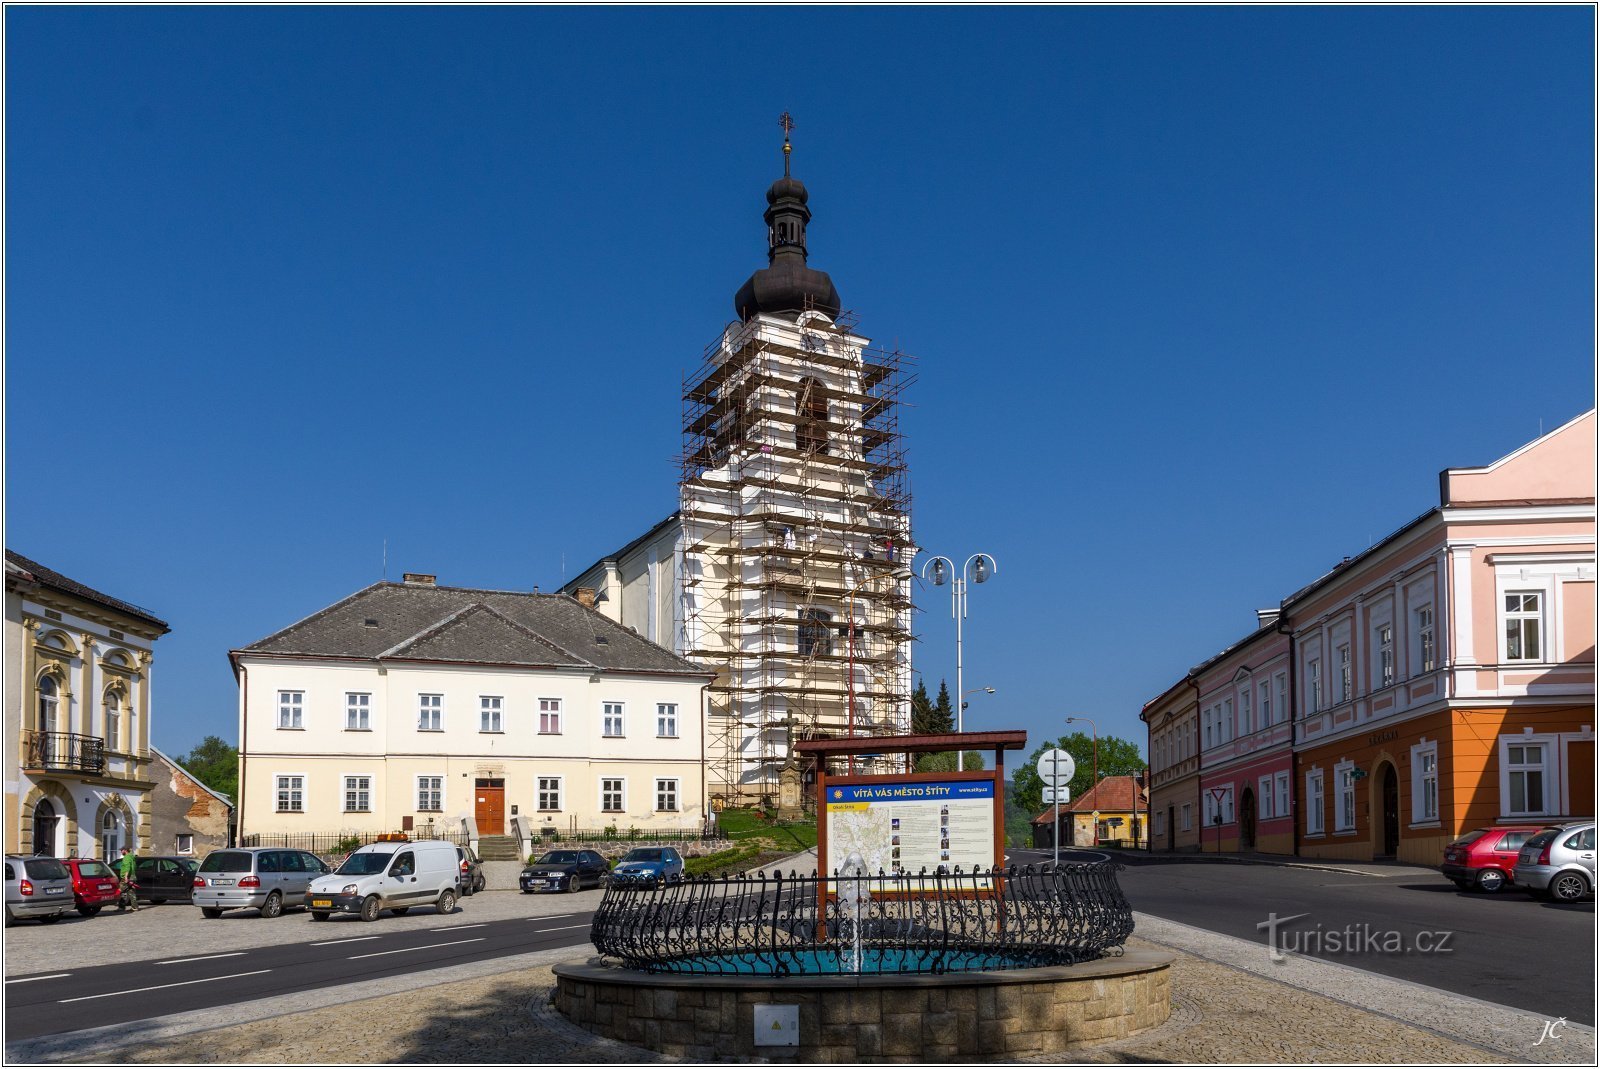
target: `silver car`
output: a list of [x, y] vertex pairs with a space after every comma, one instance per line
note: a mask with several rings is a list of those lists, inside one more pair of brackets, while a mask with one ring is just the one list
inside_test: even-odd
[[44, 923], [53, 923], [75, 906], [71, 875], [66, 866], [57, 858], [45, 856], [6, 855], [4, 859], [5, 871], [5, 926], [9, 927], [23, 919], [36, 919]]
[[1596, 825], [1593, 820], [1545, 828], [1527, 840], [1520, 850], [1512, 876], [1513, 885], [1535, 894], [1546, 895], [1560, 901], [1575, 901], [1594, 893], [1596, 870]]
[[304, 907], [310, 882], [331, 870], [317, 856], [306, 851], [278, 848], [227, 848], [213, 851], [203, 860], [195, 874], [192, 901], [207, 919], [219, 918], [226, 909], [257, 908], [263, 917], [275, 918], [287, 907]]

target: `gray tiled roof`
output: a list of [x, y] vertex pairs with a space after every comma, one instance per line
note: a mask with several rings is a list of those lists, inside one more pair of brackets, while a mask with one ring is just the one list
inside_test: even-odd
[[538, 594], [384, 582], [372, 585], [285, 629], [234, 652], [238, 654], [304, 655], [383, 660], [431, 661], [540, 667], [563, 666], [617, 671], [709, 676], [705, 669], [683, 659], [562, 594]]
[[55, 589], [116, 610], [141, 621], [159, 627], [163, 633], [170, 631], [168, 624], [148, 611], [130, 603], [103, 593], [80, 583], [8, 549], [5, 552], [7, 575]]

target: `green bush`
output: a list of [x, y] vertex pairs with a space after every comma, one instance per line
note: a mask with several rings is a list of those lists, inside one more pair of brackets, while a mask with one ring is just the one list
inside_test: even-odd
[[359, 848], [363, 843], [362, 837], [358, 834], [353, 834], [345, 837], [338, 841], [334, 848], [334, 853], [340, 853], [347, 854]]
[[685, 863], [686, 874], [696, 876], [720, 873], [725, 870], [745, 867], [762, 852], [762, 843], [754, 842], [734, 847], [706, 856], [687, 859]]

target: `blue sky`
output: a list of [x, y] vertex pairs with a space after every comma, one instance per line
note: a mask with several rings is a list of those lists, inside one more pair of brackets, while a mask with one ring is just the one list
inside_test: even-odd
[[[967, 684], [998, 689], [973, 701], [968, 728], [1024, 727], [1037, 742], [1076, 712], [1143, 742], [1138, 709], [1292, 591], [1436, 503], [1440, 468], [1489, 462], [1591, 406], [1594, 394], [1594, 14], [1588, 7], [944, 9], [6, 8], [6, 546], [170, 620], [156, 657], [154, 742], [171, 753], [236, 729], [236, 693], [225, 655], [381, 577], [428, 570], [450, 585], [549, 589], [675, 508], [681, 377], [732, 315], [732, 293], [764, 259], [763, 190], [780, 172], [778, 113], [796, 115], [794, 171], [811, 189], [810, 248], [868, 334], [920, 357], [906, 419], [917, 539], [932, 553], [993, 553], [1001, 572], [971, 595]], [[917, 669], [955, 682], [948, 589], [919, 591]]]

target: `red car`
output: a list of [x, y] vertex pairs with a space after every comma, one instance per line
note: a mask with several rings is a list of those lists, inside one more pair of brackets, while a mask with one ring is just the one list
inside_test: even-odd
[[1441, 872], [1463, 890], [1476, 890], [1488, 893], [1497, 892], [1505, 887], [1516, 864], [1519, 850], [1525, 841], [1542, 829], [1543, 825], [1494, 825], [1466, 832], [1445, 848]]
[[120, 889], [118, 880], [111, 868], [101, 861], [85, 858], [69, 858], [62, 861], [70, 872], [77, 912], [87, 918], [97, 914], [103, 906], [116, 903]]

